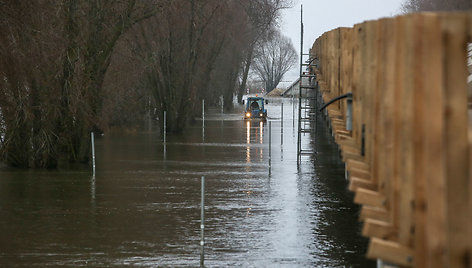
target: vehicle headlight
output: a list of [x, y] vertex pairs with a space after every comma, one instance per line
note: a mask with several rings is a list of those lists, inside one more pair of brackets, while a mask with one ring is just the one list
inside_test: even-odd
[[251, 115], [250, 111], [249, 113], [248, 111], [246, 114], [246, 117], [250, 117]]
[[260, 113], [260, 117], [263, 117], [263, 113]]

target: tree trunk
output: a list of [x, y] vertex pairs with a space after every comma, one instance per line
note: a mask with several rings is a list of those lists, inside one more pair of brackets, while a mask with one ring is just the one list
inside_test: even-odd
[[238, 90], [238, 103], [242, 104], [242, 98], [246, 89], [247, 80], [249, 71], [252, 61], [254, 46], [255, 45], [251, 45], [248, 49], [248, 52], [246, 58], [245, 64], [244, 66], [242, 80]]

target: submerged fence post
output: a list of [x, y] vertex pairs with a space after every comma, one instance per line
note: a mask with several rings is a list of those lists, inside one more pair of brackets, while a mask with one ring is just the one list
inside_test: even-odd
[[269, 173], [271, 169], [271, 123], [273, 122], [269, 121]]
[[93, 171], [93, 175], [94, 177], [96, 173], [95, 156], [95, 151], [94, 136], [94, 132], [91, 132], [91, 139], [92, 159]]
[[200, 224], [201, 232], [201, 238], [200, 243], [201, 247], [200, 262], [200, 267], [204, 267], [204, 213], [205, 207], [204, 209], [205, 204], [204, 200], [205, 186], [205, 178], [203, 175], [201, 178], [201, 226]]
[[163, 136], [164, 146], [163, 151], [164, 149], [164, 155], [166, 152], [166, 111], [164, 111], [163, 122]]
[[220, 99], [221, 107], [221, 114], [224, 114], [224, 99], [222, 95]]
[[281, 145], [283, 145], [283, 122], [284, 118], [283, 120], [284, 114], [284, 105], [282, 101], [281, 106]]
[[203, 98], [202, 103], [202, 137], [204, 140], [205, 132], [205, 101]]
[[163, 130], [164, 144], [166, 141], [166, 111], [164, 111], [164, 115], [163, 118], [164, 116], [163, 120], [164, 118], [163, 123]]

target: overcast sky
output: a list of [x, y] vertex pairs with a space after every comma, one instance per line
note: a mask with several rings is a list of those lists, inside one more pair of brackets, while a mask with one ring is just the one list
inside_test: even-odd
[[[300, 47], [300, 5], [303, 5], [304, 39], [304, 53], [308, 53], [308, 50], [316, 39], [325, 32], [340, 27], [351, 27], [355, 24], [368, 20], [377, 19], [383, 17], [389, 17], [398, 15], [401, 4], [405, 0], [293, 0], [295, 4], [292, 9], [284, 10], [282, 14], [281, 28], [282, 34], [291, 38], [294, 46], [299, 54]], [[284, 76], [284, 81], [293, 81], [297, 79], [299, 74], [299, 68], [298, 64], [295, 68]], [[288, 86], [285, 82], [278, 87], [284, 87]]]

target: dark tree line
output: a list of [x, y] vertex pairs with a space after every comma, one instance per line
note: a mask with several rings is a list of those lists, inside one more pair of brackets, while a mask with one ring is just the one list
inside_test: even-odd
[[201, 112], [201, 99], [217, 104], [223, 95], [226, 109], [231, 109], [233, 94], [245, 86], [248, 70], [253, 58], [256, 40], [262, 40], [276, 27], [280, 9], [288, 7], [288, 1], [284, 0], [86, 0], [35, 0], [27, 1], [5, 0], [0, 2], [0, 114], [0, 159], [10, 166], [42, 168], [56, 167], [60, 161], [87, 163], [90, 152], [90, 132], [104, 130], [113, 125], [124, 127], [142, 122], [145, 117], [161, 117], [163, 111], [167, 111], [170, 132], [181, 132], [190, 119]]

